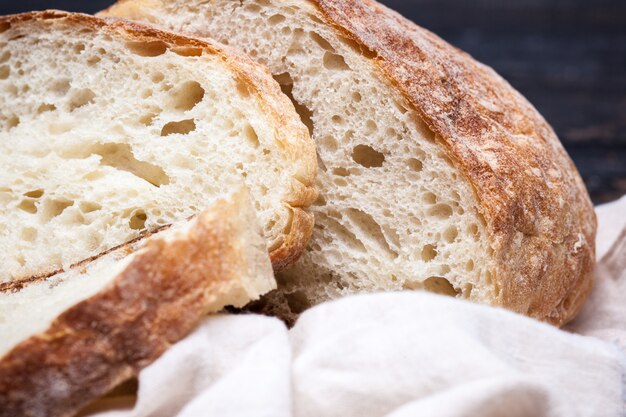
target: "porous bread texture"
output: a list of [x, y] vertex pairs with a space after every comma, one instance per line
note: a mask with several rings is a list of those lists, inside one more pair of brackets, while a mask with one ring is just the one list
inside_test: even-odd
[[280, 276], [279, 289], [261, 308], [293, 320], [299, 312], [314, 303], [355, 292], [409, 288], [427, 288], [475, 301], [486, 302], [559, 325], [573, 318], [589, 293], [593, 280], [596, 219], [585, 185], [551, 127], [533, 106], [491, 69], [374, 0], [288, 0], [196, 1], [122, 0], [107, 13], [153, 22], [160, 26], [200, 36], [217, 36], [221, 42], [240, 47], [269, 67], [291, 97], [315, 137], [322, 167], [316, 229], [307, 254], [293, 269]]
[[267, 249], [262, 232], [253, 212], [248, 191], [242, 188], [223, 199], [218, 200], [211, 209], [205, 210], [192, 218], [158, 230], [151, 234], [112, 250], [103, 255], [70, 268], [64, 272], [53, 275], [46, 279], [29, 283], [17, 290], [0, 291], [0, 334], [4, 335], [0, 341], [0, 357], [20, 342], [33, 335], [44, 332], [57, 317], [69, 308], [105, 290], [140, 256], [143, 247], [159, 238], [166, 244], [178, 240], [187, 240], [201, 222], [209, 224], [224, 222], [223, 228], [231, 233], [225, 237], [236, 250], [244, 268], [239, 271], [241, 276], [232, 275], [233, 281], [227, 284], [233, 287], [224, 291], [205, 307], [208, 312], [215, 312], [226, 306], [242, 307], [247, 303], [270, 291], [276, 287], [270, 264], [267, 259]]
[[182, 222], [109, 252], [95, 259], [43, 280], [31, 283], [16, 291], [0, 291], [0, 416], [50, 416], [73, 415], [84, 405], [137, 373], [163, 353], [169, 346], [185, 336], [206, 313], [218, 311], [228, 305], [240, 307], [276, 287], [261, 226], [257, 225], [249, 194], [242, 189], [215, 203], [189, 221]]
[[243, 56], [206, 42], [189, 39], [124, 22], [107, 22], [93, 17], [57, 12], [45, 12], [0, 19], [0, 228], [0, 250], [3, 254], [0, 283], [14, 282], [56, 272], [165, 225], [187, 219], [244, 180], [250, 188], [275, 266], [281, 267], [297, 258], [309, 235], [313, 220], [306, 211], [315, 194], [312, 188], [316, 168], [314, 145], [292, 106], [268, 73]]
[[409, 108], [402, 96], [390, 92], [389, 83], [358, 46], [315, 18], [315, 9], [308, 2], [240, 2], [216, 1], [206, 8], [200, 2], [161, 2], [157, 9], [152, 2], [132, 13], [123, 9], [122, 16], [132, 18], [148, 15], [151, 21], [169, 29], [199, 36], [211, 36], [224, 43], [242, 48], [251, 56], [267, 67], [294, 101], [318, 146], [318, 187], [320, 197], [312, 207], [316, 220], [313, 236], [305, 253], [294, 267], [278, 276], [279, 290], [265, 308], [291, 321], [308, 306], [345, 295], [366, 291], [414, 289], [421, 288], [482, 302], [492, 302], [499, 290], [491, 278], [494, 261], [489, 255], [489, 243], [485, 236], [484, 221], [477, 212], [475, 198], [469, 185], [445, 156], [434, 135]]

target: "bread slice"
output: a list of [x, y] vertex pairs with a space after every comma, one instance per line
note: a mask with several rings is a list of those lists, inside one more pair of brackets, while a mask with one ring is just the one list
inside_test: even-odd
[[314, 144], [292, 105], [268, 73], [243, 55], [212, 43], [163, 32], [134, 23], [100, 19], [86, 15], [51, 11], [0, 17], [0, 250], [4, 256], [0, 272], [0, 286], [15, 285], [52, 274], [152, 231], [194, 215], [243, 179], [250, 189], [276, 270], [296, 260], [311, 234], [313, 219], [307, 208], [315, 198], [313, 187], [316, 165]]
[[559, 325], [571, 319], [579, 310], [591, 286], [594, 257], [595, 216], [582, 180], [550, 126], [520, 94], [489, 68], [373, 0], [213, 0], [123, 0], [103, 13], [144, 21], [195, 36], [211, 36], [224, 43], [239, 47], [270, 69], [292, 99], [317, 143], [321, 170], [318, 185], [321, 196], [314, 206], [316, 225], [308, 250], [296, 266], [279, 276], [279, 290], [266, 308], [291, 319], [308, 306], [347, 294], [379, 290], [426, 289], [484, 303], [501, 306]]
[[228, 305], [241, 306], [276, 287], [261, 227], [257, 225], [248, 192], [238, 191], [225, 199], [218, 201], [192, 219], [112, 250], [106, 254], [41, 281], [29, 284], [17, 291], [0, 293], [0, 416], [63, 416], [75, 414], [81, 407], [137, 373], [163, 353], [168, 347], [186, 335], [207, 312], [216, 312]]

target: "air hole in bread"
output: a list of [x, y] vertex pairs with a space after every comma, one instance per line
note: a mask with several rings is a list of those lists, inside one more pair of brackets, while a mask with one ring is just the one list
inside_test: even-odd
[[170, 122], [164, 125], [161, 132], [160, 136], [168, 136], [174, 134], [178, 134], [185, 135], [195, 131], [196, 127], [195, 120], [193, 119], [184, 120], [175, 122]]
[[53, 122], [48, 125], [48, 129], [49, 133], [54, 134], [62, 134], [71, 131], [75, 126], [73, 122], [69, 121], [56, 121], [54, 122]]
[[351, 222], [363, 235], [368, 237], [372, 242], [376, 244], [392, 258], [394, 259], [398, 257], [398, 253], [391, 248], [379, 224], [374, 219], [372, 216], [358, 209], [351, 208], [346, 211], [346, 215]]
[[56, 217], [62, 214], [65, 209], [74, 205], [74, 201], [70, 200], [62, 199], [53, 199], [49, 200], [44, 200], [42, 208], [42, 219], [45, 223]]
[[44, 193], [44, 190], [40, 189], [36, 189], [38, 190], [34, 190], [24, 193], [24, 196], [31, 198], [37, 199], [42, 197]]
[[35, 214], [38, 210], [34, 200], [28, 199], [24, 199], [26, 200], [22, 200], [18, 206], [19, 209], [24, 211], [28, 213]]
[[343, 177], [346, 177], [350, 175], [350, 173], [347, 169], [342, 167], [337, 167], [339, 168], [334, 168], [332, 172], [335, 175]]
[[203, 49], [199, 47], [174, 47], [176, 48], [172, 48], [172, 52], [176, 53], [178, 55], [186, 57], [194, 57], [201, 56], [203, 53]]
[[366, 123], [366, 129], [365, 133], [368, 135], [373, 135], [378, 129], [378, 127], [376, 123], [372, 120], [368, 120]]
[[91, 89], [85, 88], [77, 91], [73, 93], [70, 99], [69, 104], [69, 111], [71, 112], [92, 102], [96, 96], [94, 92]]
[[89, 57], [86, 62], [89, 66], [93, 66], [100, 62], [101, 60], [102, 59], [98, 56], [94, 56], [96, 55]]
[[79, 54], [85, 50], [85, 45], [83, 44], [76, 44], [75, 46], [74, 44], [73, 51], [77, 54]]
[[375, 58], [378, 55], [366, 47], [359, 44], [353, 40], [342, 36], [338, 36], [338, 39], [344, 44], [350, 48], [355, 52], [360, 55], [362, 55], [366, 58], [371, 59]]
[[385, 157], [382, 153], [377, 151], [370, 146], [366, 145], [358, 145], [353, 148], [352, 159], [358, 164], [366, 168], [382, 167], [385, 160]]
[[1, 54], [3, 55], [0, 55], [0, 63], [4, 63], [8, 61], [9, 60], [11, 56], [11, 52], [10, 51], [6, 51]]
[[151, 77], [149, 78], [151, 79], [153, 83], [157, 84], [164, 80], [165, 79], [165, 75], [160, 71], [156, 71], [158, 72], [153, 73]]
[[70, 80], [68, 79], [58, 79], [53, 82], [50, 87], [50, 91], [60, 96], [62, 96], [66, 95], [70, 88]]
[[439, 294], [451, 296], [455, 297], [460, 294], [460, 291], [454, 288], [454, 286], [444, 277], [433, 276], [426, 279], [423, 283], [423, 288], [428, 291]]
[[139, 122], [144, 125], [146, 126], [150, 126], [154, 123], [153, 122], [157, 115], [154, 113], [150, 113], [140, 117]]
[[471, 259], [467, 261], [465, 265], [465, 268], [467, 272], [470, 272], [474, 270], [474, 263]]
[[260, 143], [259, 142], [259, 138], [256, 132], [252, 126], [248, 124], [249, 125], [246, 125], [243, 131], [244, 135], [244, 136], [254, 147], [258, 147]]
[[450, 226], [444, 231], [443, 236], [444, 240], [448, 243], [453, 243], [457, 237], [458, 235], [458, 230], [456, 226]]
[[344, 120], [343, 119], [341, 116], [337, 115], [333, 115], [331, 119], [332, 122], [336, 124], [342, 124]]
[[[358, 237], [348, 228], [341, 222], [334, 219], [328, 216], [325, 217], [324, 223], [331, 233], [342, 236], [345, 241], [349, 241], [351, 244], [350, 248], [357, 251], [363, 253], [368, 252], [364, 245]], [[330, 210], [328, 214], [331, 214]]]
[[362, 99], [362, 97], [360, 93], [358, 92], [353, 92], [351, 96], [354, 102], [360, 102]]
[[278, 75], [274, 76], [274, 78], [279, 84], [283, 93], [291, 100], [295, 108], [295, 109], [304, 125], [307, 127], [311, 136], [313, 135], [314, 125], [312, 119], [312, 111], [302, 104], [295, 99], [292, 93], [293, 87], [293, 81], [289, 73], [283, 73]]
[[349, 70], [350, 68], [346, 63], [344, 57], [340, 55], [329, 52], [325, 52], [323, 59], [323, 64], [326, 69], [333, 70], [339, 70], [337, 71], [345, 70]]
[[56, 110], [56, 106], [54, 104], [44, 103], [38, 107], [37, 112], [39, 114], [43, 114], [43, 113]]
[[478, 234], [478, 226], [475, 224], [473, 223], [468, 226], [468, 233], [473, 236], [477, 236]]
[[333, 181], [333, 183], [340, 187], [345, 187], [349, 184], [348, 183], [345, 179], [341, 178], [334, 178]]
[[31, 227], [26, 227], [22, 229], [21, 234], [21, 239], [28, 242], [32, 242], [36, 240], [38, 233], [36, 229]]
[[437, 204], [429, 209], [427, 213], [428, 215], [432, 217], [442, 218], [450, 218], [453, 212], [451, 207], [447, 204]]
[[145, 224], [147, 220], [147, 215], [144, 210], [137, 210], [131, 217], [129, 220], [129, 227], [134, 230], [142, 230], [145, 228]]
[[94, 202], [89, 202], [85, 201], [80, 203], [79, 206], [80, 211], [85, 214], [101, 210], [102, 208], [103, 207], [99, 204]]
[[435, 246], [431, 244], [428, 244], [423, 246], [421, 253], [421, 259], [425, 262], [429, 262], [436, 258], [437, 256], [437, 251], [436, 246]]
[[285, 16], [280, 14], [273, 14], [268, 20], [269, 23], [273, 25], [277, 25], [281, 23], [286, 20]]
[[8, 78], [10, 75], [10, 70], [9, 66], [5, 65], [0, 67], [0, 80], [4, 80]]
[[89, 150], [91, 154], [99, 155], [101, 157], [100, 164], [112, 167], [116, 169], [128, 172], [146, 181], [156, 187], [169, 184], [169, 178], [161, 167], [142, 161], [136, 159], [129, 144], [110, 143], [106, 144], [100, 144], [96, 145]]
[[248, 3], [247, 5], [246, 3], [245, 9], [247, 12], [254, 13], [258, 13], [261, 11], [261, 7], [259, 5], [252, 3]]
[[336, 51], [334, 47], [325, 39], [321, 36], [315, 32], [311, 31], [309, 34], [312, 40], [318, 44], [321, 48], [327, 51], [335, 53], [334, 52]]
[[20, 121], [19, 117], [15, 116], [12, 116], [8, 119], [7, 124], [8, 128], [11, 129], [16, 127], [19, 125]]
[[6, 31], [10, 28], [10, 24], [7, 22], [1, 22], [0, 25], [0, 33], [2, 33]]
[[192, 109], [204, 99], [205, 91], [199, 83], [195, 81], [187, 81], [175, 89], [171, 94], [172, 104], [175, 109], [181, 111], [187, 111]]
[[168, 46], [165, 42], [159, 41], [130, 41], [126, 43], [127, 48], [133, 53], [140, 56], [147, 57], [154, 57], [162, 55], [168, 50]]
[[415, 158], [411, 158], [407, 160], [407, 164], [411, 170], [417, 172], [421, 172], [423, 168], [423, 164], [421, 160]]
[[236, 88], [238, 92], [243, 98], [248, 97], [249, 97], [251, 93], [249, 87], [249, 86], [245, 80], [239, 79], [237, 80], [236, 81]]

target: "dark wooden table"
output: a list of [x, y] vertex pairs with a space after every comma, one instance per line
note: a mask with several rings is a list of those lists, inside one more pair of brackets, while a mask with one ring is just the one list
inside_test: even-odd
[[[626, 0], [384, 0], [383, 2], [494, 68], [531, 101], [553, 126], [582, 174], [594, 201], [598, 203], [609, 201], [626, 193]], [[0, 15], [36, 9], [55, 8], [75, 11], [94, 12], [108, 5], [112, 1], [104, 0], [0, 0]]]

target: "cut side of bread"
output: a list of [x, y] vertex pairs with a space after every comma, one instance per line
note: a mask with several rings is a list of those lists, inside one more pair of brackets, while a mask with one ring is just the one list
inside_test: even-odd
[[201, 41], [152, 29], [135, 23], [101, 19], [85, 15], [50, 11], [0, 17], [0, 250], [3, 254], [0, 286], [7, 287], [48, 276], [160, 228], [187, 219], [243, 181], [249, 187], [260, 222], [264, 230], [274, 267], [278, 270], [293, 262], [304, 248], [312, 230], [313, 220], [307, 208], [314, 199], [315, 147], [292, 104], [268, 72], [244, 56], [207, 40]]
[[247, 192], [237, 191], [191, 219], [115, 249], [97, 258], [13, 292], [0, 292], [0, 416], [63, 416], [75, 414], [81, 407], [137, 373], [163, 353], [169, 346], [184, 337], [206, 313], [219, 311], [229, 305], [240, 307], [276, 287], [262, 229], [258, 224]]
[[308, 306], [347, 294], [383, 290], [425, 289], [506, 308], [559, 325], [571, 319], [579, 310], [591, 286], [594, 257], [595, 216], [587, 192], [575, 168], [549, 125], [523, 97], [489, 68], [373, 0], [224, 0], [206, 1], [123, 0], [103, 13], [150, 22], [157, 26], [201, 37], [208, 36], [241, 49], [268, 67], [294, 102], [317, 143], [321, 171], [318, 182], [320, 197], [315, 204], [316, 227], [306, 253], [298, 263], [279, 277], [279, 289], [262, 307], [291, 321]]

